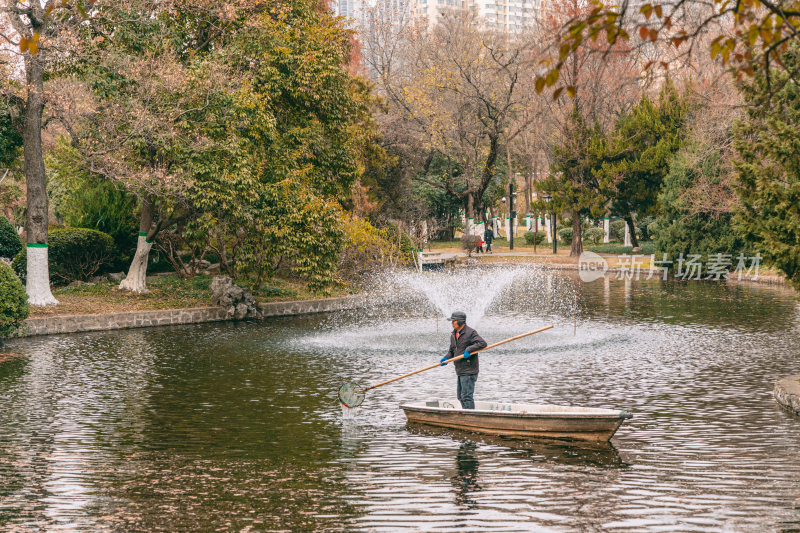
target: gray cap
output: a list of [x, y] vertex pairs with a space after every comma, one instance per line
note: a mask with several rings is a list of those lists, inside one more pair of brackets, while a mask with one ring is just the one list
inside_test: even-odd
[[467, 314], [462, 311], [454, 311], [451, 315], [448, 320], [453, 321], [466, 322], [466, 315]]

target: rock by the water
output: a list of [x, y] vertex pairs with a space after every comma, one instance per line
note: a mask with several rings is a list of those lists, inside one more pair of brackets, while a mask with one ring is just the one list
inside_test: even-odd
[[227, 308], [227, 317], [239, 320], [247, 318], [257, 318], [260, 316], [258, 307], [254, 298], [250, 292], [240, 287], [236, 286], [231, 278], [224, 276], [217, 276], [212, 280], [211, 287], [212, 293], [210, 303], [213, 305], [218, 305]]
[[800, 416], [800, 375], [796, 375], [780, 379], [776, 381], [773, 392], [775, 399], [780, 405], [794, 414]]

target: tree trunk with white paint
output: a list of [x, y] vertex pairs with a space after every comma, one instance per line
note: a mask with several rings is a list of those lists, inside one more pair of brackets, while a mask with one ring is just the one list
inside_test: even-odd
[[26, 269], [26, 292], [28, 296], [28, 304], [34, 306], [41, 306], [56, 305], [60, 302], [51, 294], [49, 279], [48, 248], [46, 244], [28, 243], [26, 251], [27, 262]]
[[137, 293], [144, 293], [148, 292], [146, 285], [147, 268], [149, 260], [149, 254], [152, 247], [152, 242], [155, 236], [155, 232], [152, 228], [153, 216], [153, 204], [149, 199], [145, 198], [142, 203], [142, 209], [137, 247], [136, 251], [126, 278], [122, 280], [119, 286], [119, 290], [125, 290]]
[[23, 142], [24, 170], [26, 178], [27, 211], [26, 215], [27, 255], [26, 290], [29, 304], [33, 306], [57, 305], [59, 303], [52, 294], [50, 287], [48, 256], [48, 201], [45, 170], [42, 151], [42, 116], [44, 104], [43, 91], [43, 69], [39, 58], [27, 52], [25, 58], [25, 66], [27, 86], [27, 100], [25, 104], [22, 130]]
[[627, 233], [625, 246], [639, 247], [638, 239], [636, 235], [635, 227], [635, 223], [632, 214], [628, 214], [628, 216], [624, 217], [626, 223], [626, 227]]
[[152, 247], [152, 243], [147, 241], [147, 235], [139, 235], [137, 243], [137, 248], [128, 273], [125, 279], [120, 282], [119, 289], [126, 290], [136, 293], [144, 293], [148, 292], [146, 285], [147, 266], [149, 259], [149, 253]]

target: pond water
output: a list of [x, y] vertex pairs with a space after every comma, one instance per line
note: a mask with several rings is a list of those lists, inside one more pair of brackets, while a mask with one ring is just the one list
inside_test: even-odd
[[[533, 268], [496, 268], [444, 274], [397, 274], [377, 279], [367, 308], [352, 312], [287, 319], [41, 337], [14, 341], [10, 348], [26, 356], [0, 365], [0, 529], [10, 531], [597, 531], [800, 531], [800, 420], [777, 407], [771, 392], [775, 379], [800, 372], [800, 306], [793, 292], [776, 288], [715, 283], [601, 280], [589, 284]], [[634, 415], [606, 446], [511, 440], [406, 425], [399, 402], [455, 396], [453, 368], [438, 368], [371, 391], [355, 416], [344, 418], [335, 391], [350, 379], [370, 385], [436, 362], [446, 351], [449, 328], [441, 314], [459, 308], [467, 310], [469, 323], [490, 343], [552, 323], [556, 328], [482, 354], [477, 399], [633, 409]]]

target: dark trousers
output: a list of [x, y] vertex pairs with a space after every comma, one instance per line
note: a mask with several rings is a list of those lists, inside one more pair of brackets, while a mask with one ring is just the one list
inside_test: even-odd
[[486, 253], [491, 252], [491, 247], [492, 243], [490, 241], [486, 241]]
[[457, 376], [458, 381], [457, 388], [457, 395], [463, 409], [474, 409], [475, 407], [473, 397], [475, 385], [477, 378], [477, 373], [472, 375], [465, 375]]

